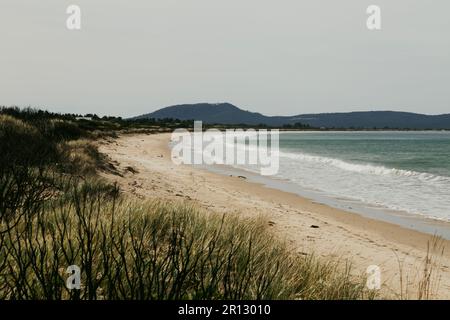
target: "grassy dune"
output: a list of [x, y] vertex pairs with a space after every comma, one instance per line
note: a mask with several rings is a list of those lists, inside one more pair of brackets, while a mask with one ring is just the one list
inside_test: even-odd
[[[292, 255], [284, 244], [273, 238], [263, 220], [242, 220], [235, 216], [208, 214], [186, 204], [155, 202], [132, 202], [111, 198], [88, 183], [67, 194], [65, 198], [47, 204], [32, 216], [25, 215], [18, 225], [1, 237], [3, 263], [0, 270], [3, 287], [0, 291], [0, 298], [27, 299], [256, 299], [354, 299], [366, 297], [364, 287], [351, 280], [348, 270], [332, 262], [322, 263], [313, 258]], [[65, 288], [65, 266], [79, 265], [82, 271], [82, 289], [69, 292]]]

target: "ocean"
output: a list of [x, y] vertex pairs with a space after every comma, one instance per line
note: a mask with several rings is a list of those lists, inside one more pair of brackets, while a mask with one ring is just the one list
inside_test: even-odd
[[[275, 176], [261, 176], [258, 165], [241, 164], [230, 166], [204, 164], [199, 167], [226, 175], [244, 175], [249, 181], [259, 183], [271, 188], [298, 194], [313, 201], [348, 211], [354, 212], [370, 218], [382, 220], [431, 234], [438, 234], [450, 240], [450, 224], [440, 222], [450, 222], [450, 131], [304, 131], [288, 132], [282, 131], [279, 137], [279, 170]], [[237, 144], [238, 149], [246, 150], [255, 149], [242, 140]]]
[[316, 191], [331, 198], [356, 201], [371, 207], [384, 208], [446, 221], [450, 221], [450, 132], [377, 132], [280, 132], [280, 168], [277, 177], [287, 180], [305, 190]]

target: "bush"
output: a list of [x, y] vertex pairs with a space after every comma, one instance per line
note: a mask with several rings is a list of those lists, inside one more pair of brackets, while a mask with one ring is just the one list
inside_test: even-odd
[[38, 131], [36, 127], [30, 125], [22, 121], [6, 115], [0, 115], [0, 167], [21, 166], [36, 166], [50, 163], [57, 160], [58, 156], [55, 143], [47, 139]]
[[61, 120], [57, 119], [53, 119], [49, 120], [41, 121], [36, 123], [37, 126], [44, 135], [49, 139], [53, 141], [62, 141], [75, 140], [87, 136], [87, 133], [80, 129], [77, 123], [70, 121]]
[[35, 210], [43, 201], [49, 197], [49, 191], [52, 186], [52, 177], [54, 173], [48, 169], [49, 165], [57, 161], [60, 157], [55, 144], [49, 141], [34, 127], [22, 121], [6, 115], [0, 115], [0, 220], [9, 219], [14, 218], [16, 211], [21, 207], [21, 213], [31, 212]]
[[60, 189], [61, 180], [65, 174], [78, 177], [95, 174], [96, 170], [106, 167], [104, 163], [105, 158], [99, 153], [96, 147], [92, 142], [85, 140], [68, 141], [64, 140], [81, 135], [76, 126], [68, 121], [53, 119], [41, 119], [32, 121], [33, 125], [8, 115], [0, 114], [0, 219], [14, 219], [19, 207], [21, 214], [31, 214], [47, 199]]
[[100, 169], [107, 169], [106, 162], [106, 157], [99, 152], [96, 145], [88, 140], [76, 140], [59, 144], [58, 147], [59, 152], [63, 160], [59, 164], [59, 171], [73, 175], [82, 176], [93, 175]]

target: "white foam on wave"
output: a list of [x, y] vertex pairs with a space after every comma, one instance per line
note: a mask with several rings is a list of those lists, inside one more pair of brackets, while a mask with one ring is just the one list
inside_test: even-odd
[[[357, 201], [368, 206], [374, 206], [413, 214], [441, 220], [450, 221], [450, 177], [423, 172], [393, 168], [365, 163], [354, 163], [340, 159], [298, 152], [280, 151], [280, 170], [277, 177], [286, 179], [297, 185], [302, 189], [319, 191], [330, 197], [337, 199], [343, 198]], [[259, 166], [243, 165], [233, 165], [233, 167], [259, 174]], [[253, 147], [238, 144], [237, 148], [251, 148]]]
[[281, 160], [280, 176], [288, 179], [302, 187], [310, 189], [322, 191], [333, 197], [341, 197], [356, 200], [366, 204], [381, 207], [388, 209], [426, 216], [435, 219], [450, 220], [450, 177], [434, 175], [434, 174], [390, 168], [368, 164], [362, 164], [352, 163], [339, 159], [300, 153], [280, 152]]
[[300, 153], [280, 152], [280, 157], [283, 157], [295, 160], [302, 161], [316, 162], [322, 164], [332, 166], [339, 169], [359, 173], [375, 175], [403, 176], [416, 178], [424, 181], [437, 182], [441, 181], [443, 182], [450, 183], [450, 177], [440, 176], [429, 173], [385, 167], [368, 164], [359, 164], [347, 162], [339, 159], [326, 157]]

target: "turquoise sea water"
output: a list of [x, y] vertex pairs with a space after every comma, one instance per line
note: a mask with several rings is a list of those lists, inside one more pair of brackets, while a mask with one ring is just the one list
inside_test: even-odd
[[307, 189], [319, 191], [333, 197], [359, 201], [368, 205], [407, 212], [444, 220], [450, 220], [450, 132], [285, 132], [280, 134], [280, 170], [278, 176]]

